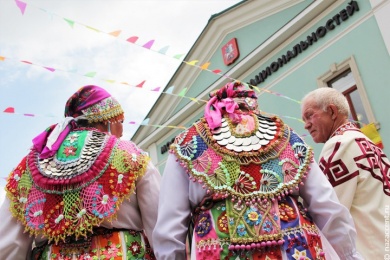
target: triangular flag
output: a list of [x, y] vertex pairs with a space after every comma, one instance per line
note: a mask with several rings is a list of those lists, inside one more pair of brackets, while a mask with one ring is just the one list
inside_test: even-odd
[[144, 83], [145, 83], [145, 80], [140, 83], [135, 86], [141, 88], [142, 88]]
[[22, 60], [21, 62], [29, 64], [34, 64], [32, 62], [28, 61], [26, 61]]
[[169, 87], [167, 91], [164, 93], [171, 94], [173, 92], [174, 86], [170, 86], [172, 87]]
[[209, 67], [210, 63], [211, 62], [208, 62], [204, 64], [201, 66], [202, 71], [203, 70], [205, 70]]
[[99, 32], [101, 31], [97, 29], [89, 26], [84, 26], [87, 28], [94, 31]]
[[190, 98], [190, 100], [192, 100], [194, 102], [199, 103], [197, 99], [195, 98]]
[[169, 48], [169, 46], [164, 46], [166, 47], [161, 48], [158, 52], [162, 54], [166, 54], [166, 53]]
[[157, 87], [151, 90], [152, 91], [156, 91], [156, 92], [160, 90], [160, 87]]
[[173, 56], [173, 58], [178, 59], [179, 59], [185, 54], [177, 54]]
[[36, 115], [32, 114], [23, 114], [24, 116], [28, 116], [33, 117]]
[[150, 40], [149, 42], [145, 43], [142, 47], [149, 49], [151, 48], [154, 43], [154, 40]]
[[216, 74], [218, 74], [222, 71], [218, 69], [211, 71]]
[[193, 60], [189, 62], [185, 62], [189, 65], [190, 65], [194, 66], [198, 61], [199, 60]]
[[13, 107], [9, 107], [7, 108], [2, 112], [9, 113], [15, 113], [15, 109]]
[[96, 72], [89, 72], [84, 75], [84, 76], [89, 77], [91, 77], [91, 78], [95, 76], [96, 74]]
[[64, 19], [73, 29], [74, 25], [75, 22], [72, 20], [64, 18]]
[[119, 84], [130, 85], [126, 82], [122, 82]]
[[15, 0], [16, 4], [20, 10], [22, 14], [23, 15], [24, 15], [25, 9], [27, 4], [19, 0]]
[[118, 37], [120, 35], [121, 31], [122, 30], [116, 30], [118, 31], [114, 31], [108, 34], [111, 35], [115, 37]]
[[147, 125], [149, 122], [150, 118], [146, 118], [141, 124], [142, 125]]
[[115, 83], [115, 80], [111, 80], [107, 79], [105, 81], [109, 83]]
[[5, 57], [1, 56], [0, 57], [0, 61], [4, 61], [5, 59]]
[[260, 89], [256, 86], [252, 85], [250, 86], [256, 90], [256, 91], [260, 93]]
[[127, 41], [133, 43], [135, 43], [138, 39], [138, 37], [137, 36], [133, 36], [129, 38], [128, 37]]
[[54, 68], [46, 67], [42, 67], [52, 72], [56, 71], [55, 70]]
[[134, 121], [130, 121], [129, 124], [136, 124], [136, 122]]
[[177, 95], [183, 97], [185, 94], [187, 90], [187, 88], [185, 88]]

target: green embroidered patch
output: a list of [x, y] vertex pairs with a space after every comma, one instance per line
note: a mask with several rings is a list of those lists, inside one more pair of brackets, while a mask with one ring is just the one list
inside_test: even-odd
[[61, 161], [68, 161], [78, 159], [87, 139], [88, 131], [76, 131], [78, 132], [73, 132], [71, 133], [67, 136], [57, 152], [57, 159]]

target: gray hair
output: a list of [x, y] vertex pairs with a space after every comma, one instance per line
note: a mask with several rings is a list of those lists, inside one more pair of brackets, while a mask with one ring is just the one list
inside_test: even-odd
[[350, 114], [350, 108], [347, 100], [345, 96], [334, 88], [326, 87], [322, 87], [312, 91], [305, 95], [300, 104], [304, 104], [308, 99], [312, 99], [318, 107], [325, 111], [330, 104], [334, 104], [337, 107], [340, 114], [347, 116]]

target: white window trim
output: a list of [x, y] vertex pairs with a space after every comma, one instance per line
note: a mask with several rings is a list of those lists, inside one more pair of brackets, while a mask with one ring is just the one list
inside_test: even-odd
[[368, 98], [362, 81], [360, 75], [356, 62], [353, 55], [344, 61], [338, 64], [334, 63], [330, 66], [330, 70], [325, 73], [317, 78], [317, 83], [318, 87], [328, 87], [327, 82], [333, 79], [348, 69], [350, 69], [356, 82], [357, 90], [361, 98], [363, 107], [367, 115], [369, 123], [374, 123], [377, 129], [380, 129], [380, 123], [376, 121], [374, 114], [373, 114], [371, 106]]

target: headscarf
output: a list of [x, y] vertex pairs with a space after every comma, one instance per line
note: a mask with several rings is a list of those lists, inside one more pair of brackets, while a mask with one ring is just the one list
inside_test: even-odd
[[247, 98], [258, 99], [254, 91], [245, 89], [245, 87], [242, 83], [235, 81], [237, 82], [231, 82], [225, 85], [220, 89], [210, 94], [210, 99], [206, 105], [204, 114], [207, 122], [210, 128], [213, 129], [220, 128], [222, 120], [222, 116], [226, 113], [230, 115], [234, 114], [239, 107], [239, 104], [234, 100], [237, 98]]
[[34, 148], [40, 155], [40, 159], [48, 158], [54, 155], [58, 150], [66, 136], [77, 126], [77, 120], [83, 119], [86, 120], [90, 123], [97, 122], [117, 122], [124, 119], [124, 112], [118, 101], [102, 88], [94, 85], [89, 85], [82, 87], [67, 100], [65, 107], [65, 119], [61, 122], [55, 125], [50, 126], [43, 132], [33, 139], [33, 144]]

